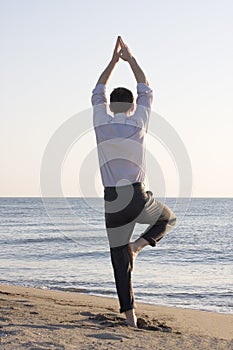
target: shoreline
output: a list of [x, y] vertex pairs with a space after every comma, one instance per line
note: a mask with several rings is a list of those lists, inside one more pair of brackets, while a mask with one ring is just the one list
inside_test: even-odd
[[53, 290], [0, 284], [0, 345], [4, 350], [37, 348], [44, 349], [117, 349], [134, 349], [141, 346], [142, 349], [186, 349], [190, 348], [207, 349], [233, 349], [233, 314], [219, 313], [142, 303], [137, 303], [136, 313], [140, 320], [141, 329], [134, 329], [125, 325], [124, 315], [119, 313], [119, 307], [117, 298], [97, 296], [82, 293]]
[[[64, 288], [60, 287], [56, 288], [51, 288], [44, 286], [33, 286], [20, 284], [2, 283], [0, 281], [0, 286], [21, 287], [29, 289], [32, 288], [32, 289], [48, 291], [55, 291], [67, 293], [72, 293], [76, 294], [87, 295], [95, 297], [110, 298], [108, 299], [118, 300], [117, 298], [117, 294], [114, 296], [109, 294], [108, 296], [107, 294], [95, 293], [89, 292], [87, 289], [71, 287]], [[163, 304], [157, 304], [153, 302], [148, 301], [148, 302], [143, 301], [136, 298], [136, 304], [142, 304], [168, 308], [172, 308], [179, 309], [194, 311], [206, 312], [210, 313], [226, 315], [233, 315], [233, 312], [221, 311], [217, 311], [213, 310], [203, 309], [192, 307], [188, 305], [187, 306], [181, 305], [170, 305], [165, 303]]]

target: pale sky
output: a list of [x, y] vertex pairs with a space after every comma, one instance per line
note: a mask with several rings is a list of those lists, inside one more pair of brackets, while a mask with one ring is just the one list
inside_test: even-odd
[[[144, 70], [154, 91], [154, 99], [152, 110], [164, 118], [180, 136], [190, 157], [193, 174], [193, 184], [192, 195], [196, 197], [233, 197], [232, 133], [233, 129], [233, 0], [163, 0], [134, 1], [120, 0], [112, 3], [108, 1], [48, 0], [0, 0], [0, 83], [1, 97], [0, 112], [1, 122], [0, 135], [1, 149], [0, 196], [40, 196], [40, 175], [41, 161], [47, 144], [56, 130], [72, 116], [91, 107], [90, 101], [91, 93], [99, 75], [110, 60], [117, 35], [121, 35]], [[80, 161], [84, 159], [87, 151], [84, 138], [70, 150], [62, 169], [64, 194], [70, 196], [79, 196], [77, 181]], [[177, 176], [167, 156], [159, 143], [155, 144], [149, 142], [149, 146], [164, 174], [167, 196], [177, 196]], [[127, 64], [121, 61], [109, 81], [108, 92], [114, 87], [121, 85], [131, 88], [135, 92], [136, 84]], [[94, 174], [97, 190], [101, 194], [101, 187], [98, 175]], [[156, 185], [157, 177], [155, 172], [154, 179]]]

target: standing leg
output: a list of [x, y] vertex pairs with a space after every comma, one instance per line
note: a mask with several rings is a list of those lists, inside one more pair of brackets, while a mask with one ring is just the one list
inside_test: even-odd
[[119, 298], [120, 306], [120, 311], [121, 313], [133, 308], [134, 308], [134, 297], [132, 287], [131, 275], [130, 266], [130, 261], [128, 252], [127, 245], [118, 247], [110, 248], [112, 267], [113, 265], [114, 274], [116, 285], [117, 293]]
[[[130, 326], [137, 327], [137, 320], [134, 311], [135, 306], [134, 301], [134, 296], [132, 282], [131, 266], [131, 262], [129, 253], [128, 248], [128, 244], [130, 241], [135, 224], [136, 223], [130, 223], [121, 227], [113, 228], [107, 228], [108, 237], [110, 245], [111, 260], [113, 268], [117, 292], [119, 300], [121, 313], [125, 312], [127, 322]], [[121, 243], [119, 240], [120, 236], [122, 238]]]

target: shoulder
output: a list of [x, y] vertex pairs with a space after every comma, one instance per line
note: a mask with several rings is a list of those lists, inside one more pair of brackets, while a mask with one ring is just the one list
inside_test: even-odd
[[93, 121], [94, 127], [100, 127], [110, 123], [112, 121], [113, 117], [107, 113], [106, 109], [106, 105], [104, 104], [93, 105]]
[[146, 107], [143, 105], [137, 104], [136, 109], [133, 115], [129, 118], [131, 121], [131, 123], [133, 123], [138, 127], [145, 130], [147, 132], [151, 111], [150, 107]]

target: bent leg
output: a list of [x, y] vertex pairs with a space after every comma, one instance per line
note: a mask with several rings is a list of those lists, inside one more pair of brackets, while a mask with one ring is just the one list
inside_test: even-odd
[[175, 226], [176, 218], [173, 212], [164, 204], [156, 200], [151, 192], [148, 192], [149, 199], [144, 209], [137, 219], [137, 223], [148, 224], [149, 226], [146, 230], [141, 236], [143, 238], [152, 246], [154, 247], [159, 240], [161, 240], [168, 231]]
[[141, 236], [143, 238], [148, 241], [150, 245], [154, 247], [158, 241], [160, 241], [170, 229], [174, 227], [176, 222], [176, 218], [172, 211], [166, 206], [164, 204], [164, 208], [161, 215], [157, 221], [153, 224], [151, 224]]

